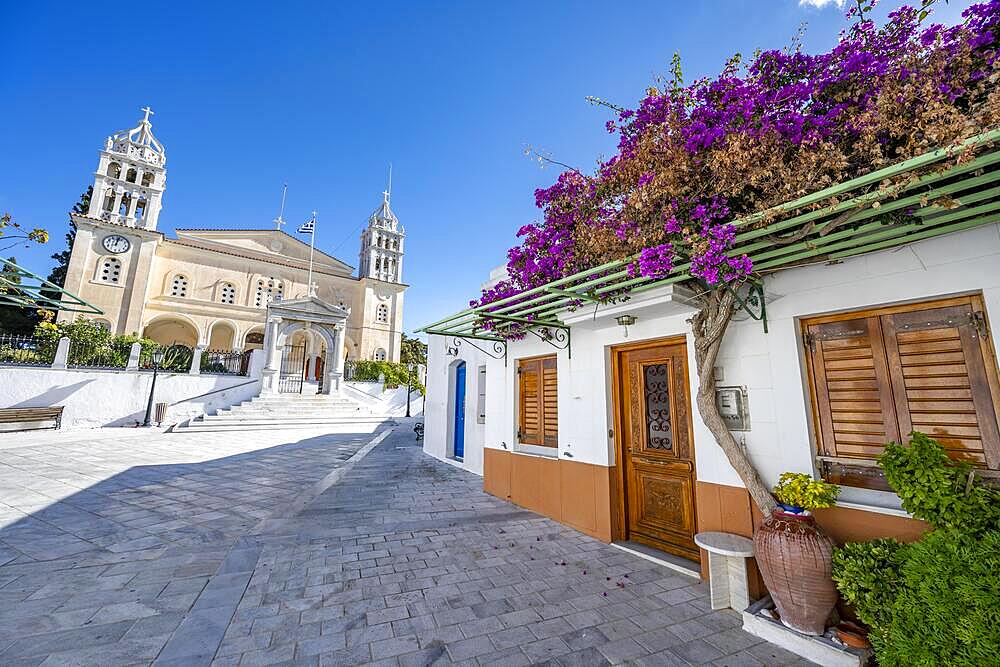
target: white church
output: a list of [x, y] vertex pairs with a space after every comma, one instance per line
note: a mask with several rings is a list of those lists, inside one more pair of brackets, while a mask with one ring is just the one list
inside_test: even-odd
[[[77, 228], [64, 288], [104, 311], [97, 319], [115, 334], [140, 333], [165, 345], [177, 344], [223, 351], [259, 348], [264, 345], [269, 306], [285, 308], [306, 304], [308, 309], [329, 311], [337, 325], [335, 337], [320, 335], [318, 327], [297, 327], [293, 344], [302, 344], [307, 351], [309, 373], [320, 379], [324, 365], [333, 360], [338, 366], [346, 359], [399, 360], [404, 293], [407, 287], [402, 278], [405, 231], [391, 208], [389, 191], [370, 216], [361, 237], [358, 272], [345, 262], [279, 229], [213, 229], [196, 224], [176, 228], [174, 239], [157, 230], [166, 188], [166, 149], [153, 133], [149, 108], [136, 127], [109, 135], [100, 151], [89, 209], [84, 215], [71, 215]], [[72, 319], [74, 313], [60, 312], [59, 319]], [[313, 258], [310, 289], [310, 254]], [[342, 355], [328, 354], [342, 348]]]

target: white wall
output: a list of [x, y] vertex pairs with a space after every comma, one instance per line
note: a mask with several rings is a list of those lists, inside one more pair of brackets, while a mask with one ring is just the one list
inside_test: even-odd
[[[830, 265], [822, 264], [792, 269], [768, 276], [765, 282], [769, 333], [765, 334], [760, 322], [746, 318], [731, 324], [717, 362], [725, 378], [718, 384], [746, 386], [748, 393], [751, 431], [737, 434], [767, 483], [774, 483], [782, 471], [813, 472], [813, 438], [798, 319], [819, 314], [982, 291], [992, 326], [1000, 328], [1000, 226], [992, 225]], [[689, 320], [692, 310], [681, 298], [661, 297], [659, 301], [642, 299], [626, 302], [624, 310], [639, 318], [625, 337], [623, 328], [615, 323], [612, 311], [595, 319], [581, 318], [572, 327], [572, 359], [567, 351], [558, 352], [559, 457], [601, 465], [614, 465], [613, 441], [608, 432], [613, 426], [609, 347], [630, 342], [681, 335], [687, 336], [692, 400], [698, 390]], [[516, 425], [515, 398], [517, 358], [553, 353], [553, 348], [532, 337], [508, 345], [508, 363], [488, 359], [487, 422], [481, 436], [477, 430], [466, 433], [466, 458], [469, 469], [474, 447], [515, 448]], [[430, 335], [425, 451], [441, 458], [447, 457], [449, 379], [448, 366], [456, 358], [444, 356], [445, 339]], [[741, 486], [739, 478], [692, 406], [697, 475], [702, 481]], [[873, 505], [893, 504], [888, 494], [860, 491], [852, 500]], [[480, 360], [462, 345], [472, 379]], [[474, 379], [470, 382], [467, 405], [474, 407]], [[466, 418], [467, 428], [475, 424], [473, 413]]]
[[[407, 388], [404, 386], [386, 389], [381, 382], [364, 382], [348, 381], [343, 383], [342, 387], [346, 396], [367, 406], [377, 413], [395, 417], [405, 417], [407, 402]], [[423, 414], [423, 397], [415, 388], [410, 394], [410, 415], [417, 418]]]
[[[64, 406], [62, 429], [108, 426], [132, 426], [143, 421], [152, 377], [152, 372], [86, 369], [61, 370], [48, 368], [0, 367], [0, 407], [29, 407]], [[184, 373], [158, 373], [154, 402], [168, 402], [167, 423], [175, 423], [250, 399], [260, 392], [260, 381], [249, 377], [225, 375], [192, 375]]]
[[[458, 356], [447, 356], [446, 351], [452, 339], [432, 334], [428, 339], [428, 367], [426, 384], [427, 390], [424, 406], [424, 450], [432, 456], [453, 463], [481, 476], [483, 469], [483, 448], [490, 419], [490, 402], [492, 385], [491, 378], [499, 378], [503, 368], [503, 361], [492, 359], [464, 341], [460, 346]], [[462, 463], [454, 460], [454, 366], [460, 361], [466, 361], [466, 383], [464, 455]], [[477, 422], [478, 370], [481, 365], [487, 365], [487, 425]]]

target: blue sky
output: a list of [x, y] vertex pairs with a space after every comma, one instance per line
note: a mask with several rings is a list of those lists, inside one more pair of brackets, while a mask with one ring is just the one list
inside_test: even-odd
[[[9, 250], [20, 263], [44, 275], [51, 267], [50, 253], [62, 249], [68, 211], [90, 182], [105, 135], [135, 125], [145, 104], [154, 108], [154, 131], [168, 152], [168, 182], [159, 228], [169, 235], [175, 227], [268, 228], [277, 211], [282, 181], [290, 183], [285, 218], [298, 223], [318, 209], [317, 246], [356, 266], [359, 228], [380, 201], [389, 161], [393, 163], [393, 207], [407, 230], [405, 328], [407, 332], [465, 306], [492, 267], [501, 264], [519, 226], [538, 219], [532, 192], [551, 183], [559, 173], [523, 156], [528, 144], [584, 170], [613, 150], [615, 140], [602, 129], [607, 113], [583, 101], [590, 94], [631, 107], [679, 49], [687, 79], [717, 73], [729, 54], [785, 45], [805, 21], [807, 50], [828, 49], [845, 23], [835, 0], [712, 0], [632, 2], [536, 2], [239, 3], [144, 2], [110, 10], [79, 2], [0, 2], [4, 44], [0, 67], [0, 208], [26, 226], [43, 226], [53, 233], [48, 247]], [[953, 23], [970, 3], [954, 0], [938, 9], [937, 20]], [[878, 11], [882, 16], [901, 2], [884, 0]]]

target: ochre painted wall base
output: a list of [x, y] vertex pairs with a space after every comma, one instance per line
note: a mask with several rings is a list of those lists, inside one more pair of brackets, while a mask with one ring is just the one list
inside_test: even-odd
[[[696, 506], [698, 532], [721, 531], [751, 537], [754, 531], [763, 521], [763, 517], [751, 500], [748, 492], [744, 488], [699, 481], [696, 487]], [[908, 543], [917, 539], [929, 528], [923, 521], [849, 508], [835, 507], [816, 511], [815, 516], [818, 524], [839, 544], [855, 541], [865, 541], [881, 537], [892, 537]], [[752, 600], [763, 596], [766, 591], [754, 560], [750, 558], [749, 573], [750, 592]], [[703, 551], [702, 562], [702, 579], [707, 578], [706, 555]]]
[[605, 542], [612, 540], [610, 478], [612, 469], [602, 466], [486, 448], [484, 452], [484, 491], [498, 497], [539, 513]]
[[[612, 542], [612, 482], [614, 469], [602, 466], [486, 448], [484, 452], [484, 491], [490, 494], [541, 514], [605, 542]], [[695, 503], [698, 532], [721, 531], [751, 537], [764, 520], [745, 488], [697, 481]], [[816, 511], [816, 518], [821, 527], [839, 544], [849, 541], [862, 541], [882, 537], [894, 537], [903, 541], [917, 540], [927, 527], [922, 521], [840, 507]], [[748, 572], [751, 598], [756, 599], [764, 595], [766, 591], [754, 560], [750, 559]], [[701, 557], [703, 579], [707, 579], [707, 553]]]

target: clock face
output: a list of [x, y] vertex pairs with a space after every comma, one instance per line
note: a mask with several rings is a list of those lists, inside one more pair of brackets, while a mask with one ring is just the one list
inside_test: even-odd
[[108, 251], [116, 254], [126, 252], [130, 247], [130, 241], [125, 237], [118, 235], [108, 235], [103, 240], [103, 247]]

